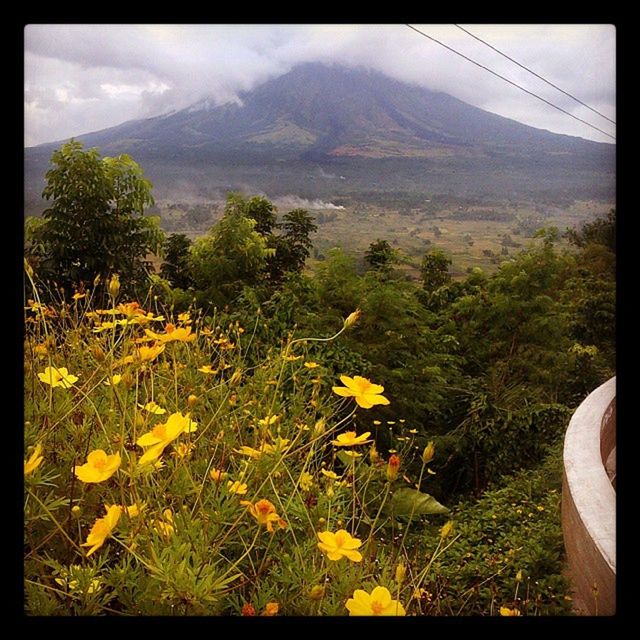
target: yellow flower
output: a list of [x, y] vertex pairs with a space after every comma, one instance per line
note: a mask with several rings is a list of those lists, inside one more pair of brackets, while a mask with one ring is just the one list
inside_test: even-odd
[[114, 386], [118, 385], [121, 381], [122, 379], [122, 375], [118, 374], [114, 374], [109, 380], [104, 381], [105, 386]]
[[362, 544], [361, 540], [354, 538], [343, 528], [334, 533], [327, 531], [318, 533], [319, 542], [318, 547], [322, 552], [326, 554], [329, 560], [337, 561], [344, 557], [355, 562], [359, 562], [363, 559], [360, 552], [356, 551]]
[[42, 453], [43, 449], [42, 444], [38, 443], [29, 459], [24, 461], [24, 475], [26, 476], [30, 474], [42, 463], [43, 459]]
[[309, 369], [314, 369], [320, 366], [318, 363], [311, 361], [307, 361], [309, 362], [304, 362], [304, 366]]
[[140, 363], [152, 361], [165, 350], [165, 345], [159, 345], [147, 346], [143, 345], [137, 349], [134, 355], [127, 356], [118, 362], [118, 364]]
[[72, 297], [75, 301], [82, 299], [86, 297], [86, 293], [84, 293], [76, 292]]
[[140, 513], [144, 508], [146, 503], [142, 503], [141, 505], [135, 504], [128, 506], [124, 506], [123, 508], [126, 512], [128, 516], [132, 518], [140, 515]]
[[272, 534], [274, 531], [273, 525], [276, 524], [283, 529], [287, 526], [285, 521], [277, 514], [275, 506], [269, 501], [265, 499], [262, 499], [254, 504], [248, 501], [241, 501], [240, 504], [247, 507], [249, 512], [257, 521], [261, 525], [266, 525], [267, 531]]
[[374, 588], [370, 594], [363, 590], [358, 589], [354, 591], [353, 598], [347, 600], [346, 605], [350, 616], [405, 616], [406, 612], [402, 604], [398, 601], [392, 599], [391, 594], [387, 588], [380, 586]]
[[303, 472], [300, 477], [299, 484], [300, 488], [304, 491], [309, 491], [314, 484], [313, 480], [313, 476], [307, 472]]
[[136, 444], [147, 449], [139, 461], [139, 464], [143, 465], [157, 460], [167, 446], [180, 435], [183, 433], [189, 433], [197, 430], [197, 424], [191, 420], [188, 412], [184, 417], [181, 413], [175, 412], [169, 417], [166, 423], [162, 423], [155, 426], [151, 431], [144, 434], [137, 440]]
[[48, 348], [46, 343], [41, 343], [43, 344], [36, 344], [34, 348], [34, 352], [39, 356], [44, 356], [48, 355]]
[[181, 459], [188, 457], [195, 448], [195, 443], [180, 443], [175, 446], [175, 450], [171, 452], [171, 456]]
[[368, 409], [376, 405], [389, 405], [390, 401], [385, 397], [381, 395], [384, 390], [384, 386], [373, 384], [367, 379], [360, 376], [351, 377], [343, 375], [339, 378], [346, 387], [340, 387], [336, 386], [332, 387], [333, 392], [344, 397], [354, 397], [358, 405], [363, 408]]
[[443, 526], [441, 529], [440, 534], [442, 539], [444, 539], [449, 536], [453, 528], [453, 521], [447, 521]]
[[291, 355], [282, 355], [283, 359], [287, 361], [296, 361], [303, 358], [303, 356], [301, 355], [297, 356]]
[[107, 455], [104, 450], [98, 449], [89, 453], [87, 457], [87, 462], [83, 465], [74, 467], [74, 472], [77, 478], [85, 483], [100, 483], [110, 478], [118, 469], [121, 463], [121, 458], [118, 452], [112, 455]]
[[349, 451], [344, 451], [344, 455], [345, 455], [354, 459], [361, 457], [362, 457], [362, 454], [356, 452], [351, 450], [347, 450]]
[[259, 419], [258, 422], [259, 425], [264, 427], [268, 427], [272, 425], [279, 419], [279, 415], [274, 415], [272, 416], [268, 416], [263, 419]]
[[519, 616], [521, 615], [520, 611], [516, 608], [510, 608], [503, 606], [499, 610], [500, 616]]
[[155, 520], [153, 525], [153, 529], [158, 533], [168, 538], [175, 532], [173, 514], [170, 509], [165, 509], [163, 512], [164, 520]]
[[186, 324], [192, 323], [191, 322], [190, 312], [183, 312], [178, 315], [178, 319], [181, 323]]
[[122, 512], [122, 507], [117, 505], [107, 506], [105, 504], [106, 513], [105, 517], [96, 520], [87, 538], [86, 542], [79, 545], [85, 547], [91, 547], [87, 554], [87, 558], [103, 545], [107, 538], [111, 535], [119, 520]]
[[265, 605], [265, 609], [261, 615], [270, 617], [271, 616], [276, 616], [279, 611], [279, 604], [276, 602], [270, 602]]
[[334, 472], [329, 470], [321, 469], [321, 473], [326, 477], [333, 480], [337, 480], [341, 477]]
[[146, 403], [146, 405], [138, 404], [138, 406], [146, 411], [155, 415], [162, 415], [166, 413], [166, 409], [162, 408], [153, 401]]
[[213, 375], [217, 373], [217, 370], [211, 369], [213, 368], [209, 365], [205, 365], [197, 369], [199, 371], [206, 374]]
[[191, 333], [191, 327], [182, 327], [176, 328], [171, 324], [165, 325], [166, 333], [162, 334], [157, 333], [149, 329], [145, 329], [145, 334], [149, 337], [162, 343], [166, 343], [175, 341], [186, 342], [191, 342], [196, 339], [196, 335]]
[[247, 484], [243, 483], [239, 481], [233, 481], [229, 480], [227, 484], [228, 489], [230, 493], [233, 493], [239, 495], [243, 495], [247, 493]]
[[370, 432], [366, 432], [358, 436], [357, 436], [355, 431], [349, 431], [344, 433], [337, 436], [337, 439], [332, 441], [335, 446], [339, 446], [348, 447], [363, 444], [370, 442], [367, 438], [372, 434]]
[[66, 367], [62, 367], [58, 368], [54, 367], [46, 367], [44, 372], [38, 374], [39, 379], [44, 383], [49, 385], [55, 388], [56, 387], [71, 388], [78, 379], [78, 377], [69, 373]]
[[214, 468], [212, 468], [209, 473], [210, 478], [215, 482], [219, 483], [220, 482], [228, 475], [227, 473], [221, 470]]

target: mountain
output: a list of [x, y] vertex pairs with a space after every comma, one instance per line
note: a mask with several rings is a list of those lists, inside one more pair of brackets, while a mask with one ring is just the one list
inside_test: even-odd
[[[614, 187], [615, 147], [533, 128], [464, 103], [449, 95], [395, 80], [371, 70], [306, 63], [239, 96], [240, 102], [213, 107], [208, 99], [175, 113], [131, 122], [79, 137], [87, 147], [96, 146], [106, 155], [129, 152], [163, 188], [179, 180], [201, 185], [203, 179], [213, 189], [234, 188], [238, 183], [253, 190], [282, 189], [311, 196], [372, 190], [487, 192], [498, 194], [561, 190], [564, 194], [586, 190], [611, 194]], [[26, 173], [34, 176], [60, 142], [26, 149]], [[316, 175], [334, 176], [333, 186]]]

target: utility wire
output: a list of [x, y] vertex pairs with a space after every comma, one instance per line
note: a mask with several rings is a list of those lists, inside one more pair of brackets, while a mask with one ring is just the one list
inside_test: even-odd
[[526, 93], [538, 99], [548, 105], [560, 111], [565, 114], [616, 141], [615, 137], [592, 124], [576, 116], [562, 108], [554, 104], [534, 93], [526, 89], [505, 77], [461, 53], [431, 36], [408, 24], [404, 25], [415, 31], [421, 35], [433, 41], [459, 56], [499, 78]]
[[556, 85], [511, 57], [461, 26], [455, 23], [455, 26], [472, 37], [512, 62], [521, 68], [527, 71], [544, 82], [603, 118], [615, 125], [616, 122], [590, 106], [576, 97]]

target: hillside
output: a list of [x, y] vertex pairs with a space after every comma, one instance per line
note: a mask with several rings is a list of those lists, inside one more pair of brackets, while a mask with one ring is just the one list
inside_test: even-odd
[[[197, 185], [205, 198], [230, 189], [261, 190], [271, 195], [293, 193], [306, 197], [356, 196], [363, 191], [430, 193], [452, 191], [458, 194], [531, 197], [540, 192], [565, 197], [611, 198], [614, 192], [615, 146], [539, 130], [476, 108], [448, 95], [388, 78], [378, 72], [308, 63], [240, 95], [241, 104], [212, 105], [213, 100], [205, 100], [183, 110], [148, 119], [131, 121], [105, 130], [78, 136], [87, 146], [98, 146], [103, 154], [129, 153], [143, 165], [163, 196]], [[49, 156], [59, 142], [26, 149], [25, 158], [27, 201], [38, 193]]]

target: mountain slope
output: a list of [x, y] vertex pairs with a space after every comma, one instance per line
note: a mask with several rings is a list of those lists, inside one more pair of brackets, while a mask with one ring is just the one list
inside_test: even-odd
[[[394, 174], [405, 165], [411, 176], [424, 170], [450, 170], [475, 179], [478, 171], [520, 171], [525, 182], [535, 176], [557, 180], [560, 173], [570, 182], [572, 173], [599, 173], [611, 182], [616, 147], [536, 129], [476, 108], [446, 94], [394, 80], [374, 71], [308, 63], [240, 95], [241, 103], [212, 107], [207, 100], [178, 112], [144, 120], [131, 121], [109, 129], [79, 136], [86, 146], [98, 146], [104, 154], [130, 153], [140, 163], [150, 162], [152, 166], [229, 167], [229, 181], [236, 181], [238, 165], [261, 167], [261, 172], [280, 163], [292, 163], [294, 173], [303, 164], [341, 167], [340, 173], [347, 174], [350, 168], [361, 177], [382, 167], [380, 188], [389, 183], [388, 166]], [[60, 143], [43, 145], [26, 150], [27, 166], [40, 165]]]

